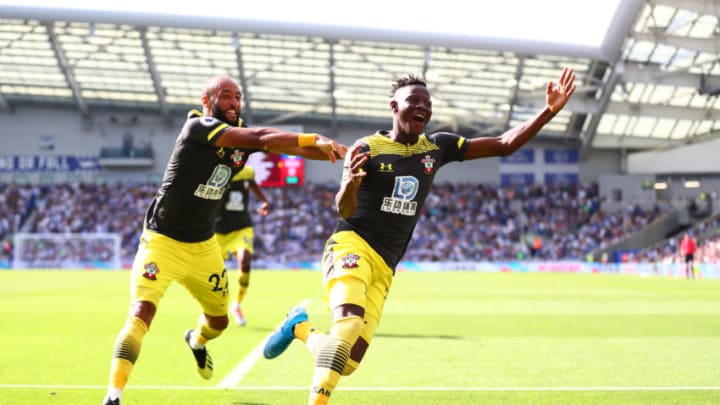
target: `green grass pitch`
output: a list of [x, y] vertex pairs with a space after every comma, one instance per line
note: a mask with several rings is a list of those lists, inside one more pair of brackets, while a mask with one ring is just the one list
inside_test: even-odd
[[[331, 402], [335, 405], [422, 404], [720, 404], [720, 280], [697, 280], [593, 274], [458, 273], [400, 273], [396, 275], [379, 330], [360, 368], [351, 376], [342, 378]], [[289, 308], [307, 299], [311, 319], [326, 331], [330, 321], [320, 297], [320, 273], [301, 271], [254, 271], [244, 305], [248, 327], [231, 326], [220, 338], [208, 344], [215, 361], [215, 376], [207, 382], [197, 375], [193, 359], [182, 338], [184, 331], [194, 325], [200, 309], [181, 285], [173, 285], [160, 306], [157, 317], [143, 343], [142, 352], [123, 397], [124, 405], [203, 404], [253, 405], [305, 403], [314, 364], [310, 354], [298, 340], [281, 357], [269, 361], [257, 356], [262, 341], [281, 321]], [[129, 298], [128, 271], [1, 271], [0, 284], [0, 404], [100, 404], [104, 394], [114, 339], [126, 316]], [[236, 272], [231, 272], [233, 293]]]

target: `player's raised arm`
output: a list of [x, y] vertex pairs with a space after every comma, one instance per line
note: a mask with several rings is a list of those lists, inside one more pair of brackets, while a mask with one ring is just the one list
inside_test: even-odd
[[546, 106], [535, 117], [524, 123], [507, 131], [500, 136], [494, 137], [473, 138], [468, 141], [468, 147], [464, 159], [472, 159], [495, 156], [506, 156], [512, 154], [536, 135], [544, 125], [548, 123], [566, 104], [576, 88], [574, 83], [575, 75], [573, 69], [565, 67], [562, 72], [556, 86], [551, 80], [546, 87]]

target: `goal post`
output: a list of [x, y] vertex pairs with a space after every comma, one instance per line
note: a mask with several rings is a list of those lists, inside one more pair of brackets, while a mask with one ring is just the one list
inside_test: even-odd
[[46, 269], [50, 268], [73, 269], [87, 269], [91, 268], [106, 269], [121, 269], [121, 235], [114, 233], [16, 233], [14, 239], [14, 258], [12, 266], [15, 269]]

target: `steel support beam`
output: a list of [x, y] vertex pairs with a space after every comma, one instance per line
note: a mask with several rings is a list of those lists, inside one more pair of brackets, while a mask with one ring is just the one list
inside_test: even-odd
[[582, 141], [581, 156], [585, 155], [592, 147], [593, 140], [596, 134], [601, 118], [606, 111], [611, 99], [612, 94], [622, 77], [623, 71], [623, 64], [618, 64], [613, 67], [608, 79], [602, 89], [602, 92], [598, 101], [598, 110], [591, 117], [585, 132], [581, 137]]
[[328, 95], [330, 100], [331, 112], [331, 126], [332, 136], [337, 136], [338, 132], [337, 107], [337, 99], [335, 93], [336, 88], [335, 75], [336, 70], [335, 49], [336, 40], [329, 41], [329, 51], [328, 56], [329, 72]]
[[236, 61], [238, 68], [238, 75], [243, 96], [242, 116], [247, 120], [246, 124], [254, 122], [253, 117], [253, 113], [251, 101], [251, 97], [248, 84], [248, 79], [245, 72], [242, 48], [238, 34], [234, 31], [232, 39], [235, 51]]
[[54, 22], [46, 22], [45, 25], [50, 43], [56, 57], [60, 69], [64, 75], [67, 83], [71, 91], [79, 109], [82, 115], [89, 115], [89, 110], [87, 105], [81, 94], [79, 86], [75, 79], [72, 67], [68, 61], [54, 31]]
[[167, 105], [165, 88], [163, 87], [160, 75], [157, 71], [147, 38], [147, 28], [142, 26], [139, 30], [142, 45], [149, 72], [152, 80], [157, 97], [162, 117], [167, 118], [169, 117], [169, 110]]
[[720, 44], [717, 38], [695, 38], [659, 33], [632, 32], [630, 36], [637, 40], [663, 44], [685, 49], [717, 55], [720, 51]]
[[520, 84], [522, 77], [524, 68], [525, 58], [524, 56], [519, 56], [518, 62], [516, 66], [515, 75], [515, 84], [511, 98], [509, 103], [509, 107], [504, 125], [504, 130], [509, 129], [513, 114], [515, 106], [518, 102], [520, 90]]

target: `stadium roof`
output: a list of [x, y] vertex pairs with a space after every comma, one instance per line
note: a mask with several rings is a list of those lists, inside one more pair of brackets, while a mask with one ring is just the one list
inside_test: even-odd
[[[469, 136], [496, 134], [527, 119], [544, 104], [544, 85], [558, 76], [562, 65], [576, 69], [578, 89], [570, 104], [545, 129], [543, 136], [574, 140], [585, 148], [617, 148], [638, 149], [674, 146], [715, 137], [720, 133], [720, 26], [720, 4], [715, 0], [645, 0], [587, 1], [553, 0], [522, 2], [514, 0], [463, 15], [466, 8], [453, 0], [444, 0], [442, 10], [419, 1], [409, 8], [372, 0], [351, 7], [342, 2], [264, 2], [262, 6], [223, 8], [221, 1], [213, 2], [212, 11], [225, 11], [224, 16], [199, 15], [196, 2], [176, 1], [172, 9], [193, 11], [170, 13], [151, 1], [128, 1], [110, 6], [86, 6], [86, 2], [66, 0], [60, 5], [38, 0], [0, 1], [0, 110], [36, 104], [72, 104], [85, 116], [105, 107], [151, 110], [167, 116], [197, 105], [201, 85], [212, 75], [226, 74], [238, 79], [244, 94], [243, 116], [252, 124], [294, 124], [317, 120], [389, 126], [388, 93], [391, 79], [414, 71], [427, 76], [434, 99], [433, 129], [452, 129]], [[330, 22], [299, 15], [302, 8], [327, 11], [314, 15], [332, 15]], [[400, 19], [414, 23], [408, 27], [398, 26]], [[147, 6], [144, 12], [134, 11], [142, 2]], [[370, 14], [365, 6], [383, 7]], [[471, 27], [491, 27], [488, 33]]]

